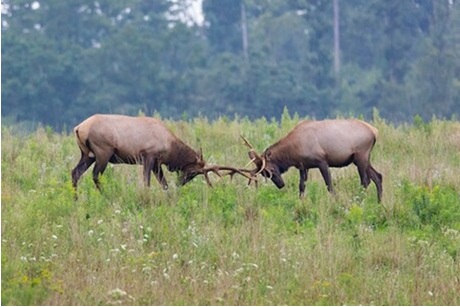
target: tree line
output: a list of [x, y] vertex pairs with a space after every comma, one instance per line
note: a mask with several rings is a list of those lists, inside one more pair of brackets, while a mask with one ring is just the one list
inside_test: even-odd
[[74, 125], [93, 113], [152, 114], [158, 111], [163, 117], [181, 118], [202, 115], [212, 118], [218, 116], [279, 117], [285, 106], [292, 112], [319, 118], [341, 115], [369, 116], [375, 107], [381, 116], [395, 122], [407, 121], [417, 114], [427, 120], [433, 116], [450, 118], [460, 115], [460, 6], [458, 0], [276, 0], [268, 1], [246, 0], [202, 0], [203, 22], [197, 22], [189, 9], [195, 0], [98, 0], [47, 1], [5, 0], [2, 5], [2, 120], [8, 123], [20, 122], [41, 123], [58, 128]]

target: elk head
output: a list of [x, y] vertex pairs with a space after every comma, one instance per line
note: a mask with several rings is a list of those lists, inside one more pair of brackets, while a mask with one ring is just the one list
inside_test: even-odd
[[270, 149], [265, 150], [262, 155], [258, 155], [253, 145], [245, 138], [241, 136], [245, 143], [250, 149], [248, 153], [249, 157], [251, 160], [249, 163], [253, 162], [257, 167], [251, 171], [251, 176], [256, 177], [260, 174], [264, 177], [272, 180], [273, 183], [280, 189], [284, 187], [285, 183], [281, 176], [282, 171], [274, 159], [272, 153]]

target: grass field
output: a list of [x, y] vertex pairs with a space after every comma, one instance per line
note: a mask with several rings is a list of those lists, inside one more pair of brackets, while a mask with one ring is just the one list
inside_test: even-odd
[[[372, 164], [384, 177], [383, 203], [377, 203], [375, 186], [362, 190], [355, 166], [339, 169], [331, 169], [336, 196], [328, 193], [318, 170], [311, 170], [304, 201], [298, 198], [298, 172], [292, 169], [284, 175], [286, 187], [280, 191], [270, 182], [262, 182], [257, 189], [240, 177], [219, 179], [213, 175], [214, 189], [208, 188], [202, 175], [180, 189], [176, 185], [176, 175], [165, 171], [171, 189], [164, 192], [153, 177], [150, 189], [143, 186], [142, 167], [125, 165], [110, 166], [102, 178], [103, 192], [97, 192], [89, 171], [80, 180], [78, 201], [74, 201], [70, 172], [81, 156], [73, 136], [42, 128], [30, 134], [21, 134], [15, 128], [2, 127], [1, 159], [2, 181], [2, 250], [2, 305], [306, 305], [460, 305], [460, 122], [435, 120], [425, 123], [418, 119], [411, 125], [394, 126], [375, 116], [373, 123], [379, 130], [380, 135], [372, 154]], [[176, 134], [195, 149], [202, 147], [207, 162], [243, 167], [248, 161], [247, 152], [239, 137], [242, 133], [261, 151], [291, 130], [300, 119], [284, 113], [280, 122], [262, 119], [251, 121], [244, 119], [207, 121], [204, 117], [186, 121], [164, 121]]]

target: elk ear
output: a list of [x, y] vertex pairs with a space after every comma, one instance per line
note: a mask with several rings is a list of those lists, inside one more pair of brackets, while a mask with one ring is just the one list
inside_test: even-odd
[[198, 159], [201, 161], [203, 161], [202, 147], [201, 149], [201, 146], [197, 152]]
[[271, 155], [272, 155], [271, 151], [268, 150], [268, 152], [267, 150], [265, 154], [266, 160], [270, 160]]

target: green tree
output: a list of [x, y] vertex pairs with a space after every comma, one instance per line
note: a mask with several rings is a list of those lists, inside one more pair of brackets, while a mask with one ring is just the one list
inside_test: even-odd
[[207, 29], [207, 37], [210, 42], [210, 44], [216, 52], [228, 52], [239, 53], [242, 51], [241, 26], [241, 8], [242, 0], [203, 0], [203, 12], [205, 16]]
[[416, 111], [426, 119], [430, 119], [433, 114], [439, 117], [450, 116], [451, 112], [458, 114], [460, 113], [458, 101], [460, 98], [460, 65], [458, 60], [460, 57], [460, 6], [458, 1], [453, 2], [449, 1], [433, 1], [427, 36], [423, 38], [420, 49], [421, 49], [420, 57], [415, 60], [413, 64], [413, 69], [407, 81], [412, 105]]

